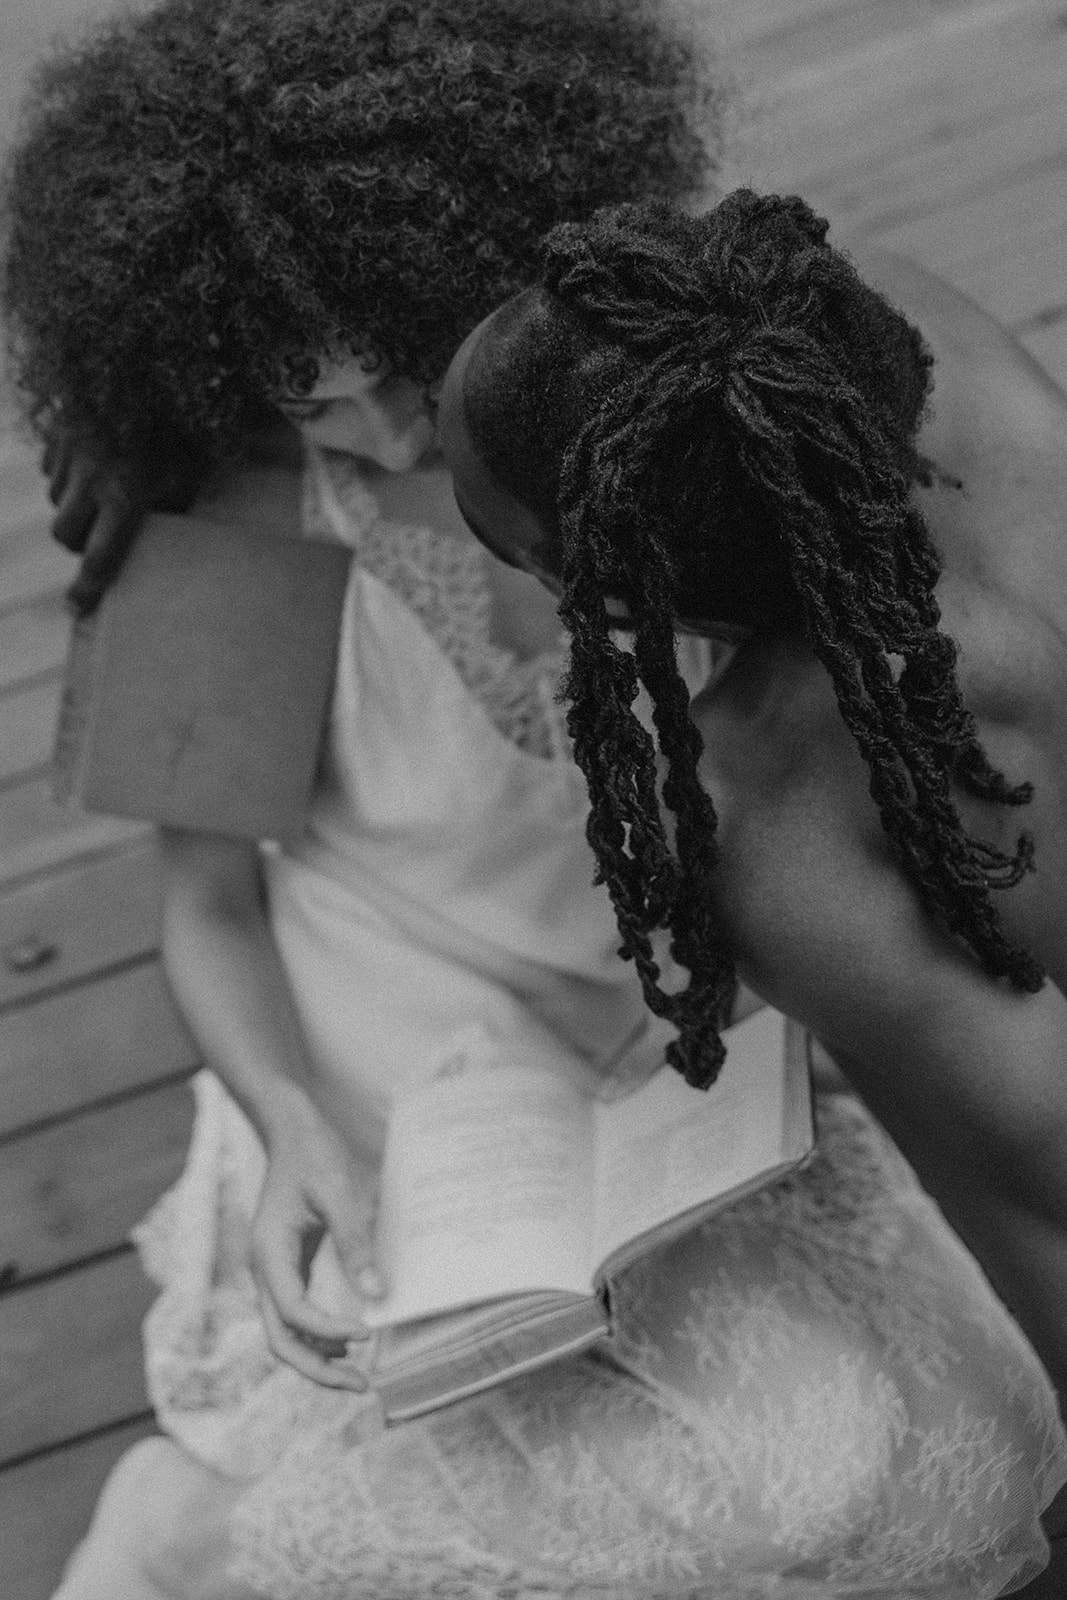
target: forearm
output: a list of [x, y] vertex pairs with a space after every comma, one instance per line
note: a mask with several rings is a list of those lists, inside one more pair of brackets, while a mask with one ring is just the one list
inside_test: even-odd
[[165, 829], [161, 837], [164, 888], [162, 942], [165, 971], [178, 1009], [200, 1048], [204, 1062], [217, 1073], [269, 1147], [281, 1135], [314, 1114], [310, 1063], [286, 973], [271, 932], [264, 897], [258, 850], [248, 842]]
[[1061, 1090], [1065, 1043], [1063, 1001], [1049, 985], [1043, 995], [1024, 998], [990, 993], [983, 1011], [972, 1005], [965, 1017], [945, 1006], [942, 1027], [910, 1036], [907, 1023], [885, 1028], [887, 1047], [880, 1055], [871, 1044], [862, 1056], [837, 1049], [834, 1055], [893, 1138], [1025, 1332], [1046, 1367], [1067, 1419], [1067, 1167], [1062, 1154], [1067, 1145], [1067, 1104]]
[[999, 1204], [995, 1197], [987, 1201], [972, 1202], [950, 1219], [983, 1268], [993, 1286], [1027, 1334], [1042, 1361], [1057, 1392], [1062, 1416], [1067, 1419], [1067, 1228], [1007, 1202]]
[[1040, 1148], [1017, 1148], [964, 1159], [950, 1129], [939, 1127], [940, 1139], [928, 1125], [917, 1137], [913, 1126], [892, 1129], [919, 1176], [1032, 1343], [1057, 1392], [1062, 1415], [1067, 1419], [1067, 1184], [1060, 1162], [1051, 1162]]
[[164, 887], [163, 944], [165, 967], [177, 1004], [201, 1048], [205, 1063], [216, 1071], [259, 1133], [269, 1158], [250, 1236], [249, 1261], [269, 1341], [276, 1354], [312, 1380], [330, 1386], [363, 1391], [368, 1383], [358, 1361], [349, 1360], [349, 1342], [367, 1337], [358, 1311], [331, 1312], [312, 1302], [308, 1271], [324, 1235], [329, 1233], [350, 1283], [364, 1296], [381, 1292], [370, 1243], [365, 1169], [315, 1101], [310, 1061], [286, 973], [269, 923], [258, 848], [220, 835], [165, 830], [161, 836]]

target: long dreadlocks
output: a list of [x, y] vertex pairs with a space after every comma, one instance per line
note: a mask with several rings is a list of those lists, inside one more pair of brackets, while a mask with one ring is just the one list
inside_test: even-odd
[[[591, 791], [589, 838], [616, 909], [624, 956], [634, 959], [649, 1007], [681, 1030], [669, 1057], [691, 1084], [711, 1083], [724, 1057], [720, 1034], [736, 989], [733, 961], [711, 909], [716, 814], [697, 776], [701, 747], [673, 650], [676, 621], [734, 622], [765, 633], [800, 628], [832, 680], [841, 714], [869, 768], [871, 793], [894, 852], [928, 910], [975, 953], [987, 973], [1034, 991], [1043, 979], [1032, 957], [1005, 940], [989, 892], [1014, 885], [1033, 864], [1027, 835], [1009, 856], [966, 834], [950, 793], [952, 780], [985, 800], [1020, 806], [1032, 793], [990, 767], [959, 691], [955, 644], [939, 630], [938, 558], [910, 492], [926, 471], [914, 443], [930, 384], [932, 360], [918, 333], [826, 243], [827, 226], [802, 200], [737, 191], [700, 219], [657, 204], [619, 207], [548, 235], [541, 286], [505, 311], [468, 368], [465, 402], [469, 426], [493, 475], [536, 512], [550, 535], [563, 590], [560, 612], [573, 640], [564, 689], [575, 753]], [[659, 808], [655, 745], [632, 708], [641, 684], [647, 689], [666, 770], [661, 797], [675, 818], [672, 846]], [[668, 928], [671, 954], [691, 974], [684, 990], [665, 991], [651, 936]], [[632, 624], [632, 654], [614, 640], [606, 596], [624, 601]]]

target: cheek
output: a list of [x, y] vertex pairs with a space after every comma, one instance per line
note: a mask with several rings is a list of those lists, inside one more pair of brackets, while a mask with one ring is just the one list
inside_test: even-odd
[[434, 425], [424, 412], [401, 422], [375, 407], [357, 402], [338, 402], [322, 415], [304, 423], [301, 430], [305, 438], [316, 445], [371, 461], [386, 470], [396, 472], [409, 470], [434, 443]]

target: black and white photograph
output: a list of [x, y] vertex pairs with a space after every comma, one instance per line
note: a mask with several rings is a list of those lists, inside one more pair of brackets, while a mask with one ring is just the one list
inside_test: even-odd
[[2, 0], [0, 80], [0, 1600], [1067, 1600], [1067, 7], [1048, 0]]

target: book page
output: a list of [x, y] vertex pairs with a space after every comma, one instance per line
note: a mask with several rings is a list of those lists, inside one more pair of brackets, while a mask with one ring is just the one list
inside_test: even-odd
[[505, 1057], [468, 1071], [424, 1081], [397, 1098], [391, 1117], [384, 1160], [376, 1255], [392, 1291], [366, 1318], [379, 1327], [510, 1294], [549, 1289], [588, 1294], [591, 1287], [588, 1269], [591, 1212], [593, 1125], [590, 1101], [573, 1080], [551, 1068]]
[[627, 1098], [596, 1106], [597, 1150], [594, 1179], [593, 1270], [624, 1244], [782, 1164], [793, 1147], [782, 1126], [785, 1106], [785, 1020], [777, 1011], [765, 1007], [726, 1033], [727, 1057], [717, 1082], [707, 1091], [693, 1090], [675, 1070], [665, 1066], [645, 1085]]

